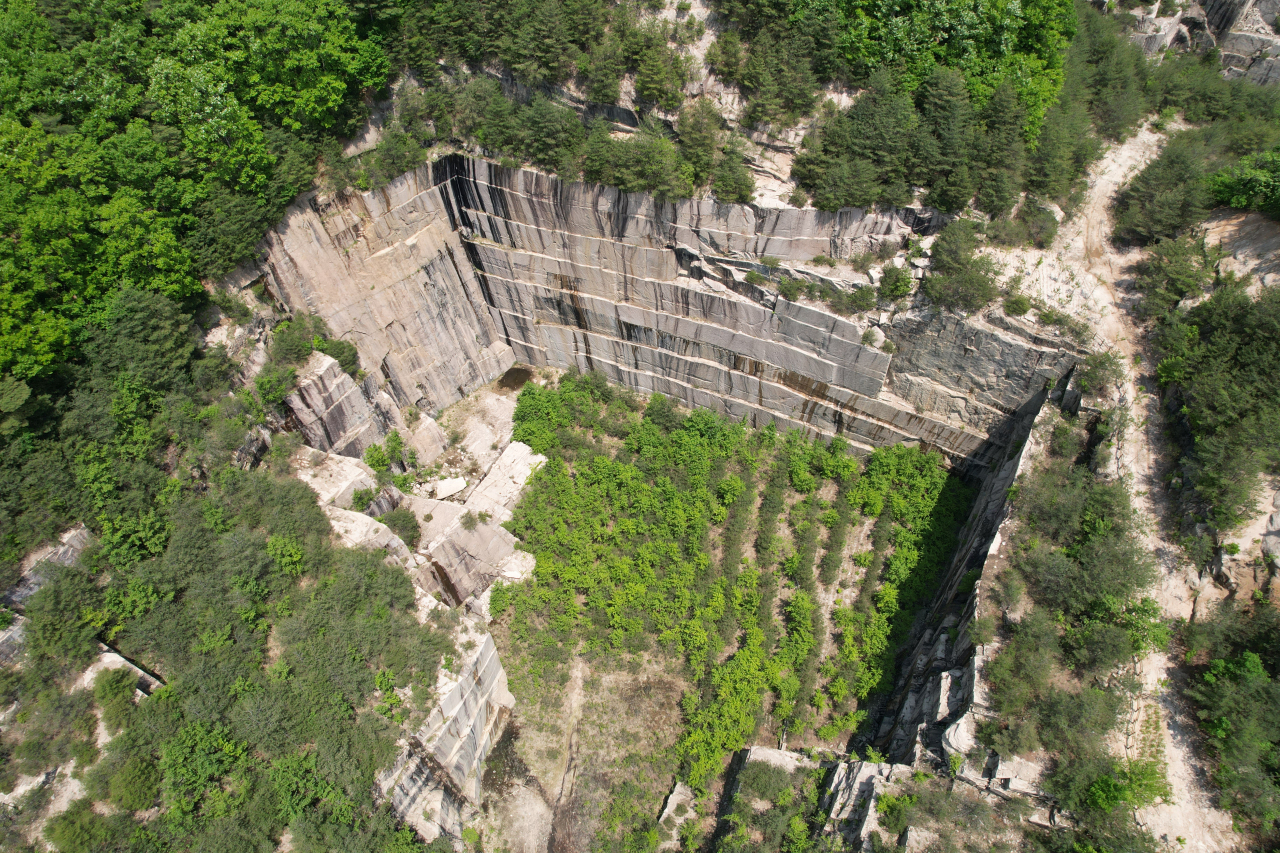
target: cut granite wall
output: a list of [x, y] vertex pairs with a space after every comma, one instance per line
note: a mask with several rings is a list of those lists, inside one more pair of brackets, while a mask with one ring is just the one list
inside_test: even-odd
[[[1024, 402], [1069, 370], [1078, 353], [1022, 324], [978, 317], [962, 318], [927, 307], [841, 318], [815, 302], [793, 302], [746, 282], [746, 274], [761, 255], [778, 258], [784, 269], [821, 255], [840, 258], [937, 230], [942, 217], [929, 209], [866, 211], [765, 210], [698, 199], [674, 203], [452, 155], [401, 177], [380, 190], [332, 197], [304, 196], [267, 238], [261, 262], [237, 272], [240, 287], [261, 279], [285, 307], [321, 315], [335, 334], [358, 345], [367, 395], [386, 394], [398, 404], [434, 414], [518, 362], [597, 371], [641, 392], [659, 392], [760, 425], [771, 421], [821, 434], [843, 434], [862, 449], [917, 439], [959, 462], [986, 466], [1007, 442], [1005, 422]], [[896, 356], [861, 342], [868, 331], [895, 343]]]

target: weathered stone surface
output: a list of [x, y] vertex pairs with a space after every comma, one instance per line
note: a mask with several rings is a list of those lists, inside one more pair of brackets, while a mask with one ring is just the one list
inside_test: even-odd
[[251, 470], [257, 467], [265, 453], [270, 449], [270, 433], [265, 429], [260, 427], [247, 433], [244, 440], [239, 448], [233, 452], [232, 461], [235, 466], [243, 470]]
[[426, 589], [439, 588], [444, 602], [456, 607], [487, 589], [496, 578], [503, 577], [507, 561], [515, 554], [515, 538], [496, 523], [480, 523], [472, 530], [465, 529], [459, 522], [425, 549], [430, 561], [420, 572], [420, 581]]
[[1267, 560], [1274, 566], [1280, 565], [1280, 512], [1276, 512], [1269, 515], [1266, 530], [1262, 537], [1262, 551]]
[[805, 756], [798, 753], [785, 750], [759, 746], [751, 746], [747, 751], [743, 761], [743, 767], [757, 761], [783, 770], [788, 773], [793, 773], [801, 769], [812, 769], [817, 767], [817, 763]]
[[483, 763], [502, 732], [514, 703], [493, 639], [480, 624], [464, 619], [454, 639], [458, 654], [456, 673], [441, 669], [435, 688], [439, 701], [423, 726], [405, 741], [396, 763], [378, 776], [377, 786], [398, 816], [430, 841], [443, 832], [456, 837], [460, 834], [463, 815], [479, 803]]
[[431, 465], [447, 446], [447, 437], [434, 419], [421, 415], [418, 421], [412, 428], [406, 430], [408, 434], [407, 443], [416, 452], [418, 465], [423, 466]]
[[27, 619], [18, 613], [7, 628], [0, 630], [0, 664], [14, 664], [19, 660], [24, 646], [26, 625]]
[[910, 771], [908, 767], [855, 761], [838, 764], [833, 772], [823, 803], [829, 814], [827, 830], [840, 832], [847, 840], [859, 843], [872, 831], [878, 827], [877, 815], [874, 805], [884, 787], [893, 777], [895, 769]]
[[464, 507], [458, 503], [410, 495], [406, 495], [401, 504], [410, 509], [419, 520], [421, 531], [420, 542], [428, 545], [454, 526], [459, 517], [465, 512]]
[[94, 662], [77, 679], [72, 688], [76, 690], [86, 689], [91, 690], [98, 674], [104, 671], [125, 670], [135, 677], [135, 694], [140, 697], [150, 694], [161, 685], [159, 679], [145, 672], [116, 652], [104, 650]]
[[512, 442], [503, 452], [489, 472], [466, 501], [465, 508], [477, 513], [486, 512], [499, 523], [509, 520], [523, 488], [534, 470], [546, 461], [546, 457], [533, 453], [529, 447], [521, 442]]
[[343, 456], [360, 457], [367, 448], [376, 443], [388, 430], [387, 417], [377, 411], [351, 377], [343, 371], [336, 360], [316, 350], [298, 373], [296, 390], [285, 398], [285, 404], [290, 411], [292, 423], [304, 436], [308, 444], [322, 450], [330, 450]]
[[679, 827], [689, 819], [697, 816], [694, 806], [696, 798], [691, 788], [682, 781], [678, 780], [674, 783], [672, 790], [667, 797], [659, 818], [660, 831], [670, 832], [670, 836], [657, 847], [658, 851], [677, 850], [682, 846], [679, 834]]
[[[903, 337], [952, 338], [931, 364], [918, 359], [905, 371], [890, 371], [891, 356], [860, 343], [867, 322], [844, 319], [813, 305], [792, 303], [744, 281], [753, 259], [765, 253], [788, 261], [805, 261], [820, 253], [840, 258], [885, 241], [901, 243], [908, 234], [934, 232], [942, 220], [928, 210], [842, 211], [767, 209], [694, 200], [674, 205], [600, 186], [563, 183], [548, 176], [451, 156], [403, 176], [379, 191], [330, 199], [306, 197], [268, 238], [259, 271], [283, 303], [322, 315], [334, 332], [357, 343], [365, 369], [382, 377], [381, 389], [396, 403], [434, 412], [499, 374], [515, 357], [529, 364], [597, 370], [636, 390], [662, 393], [760, 425], [769, 422], [828, 434], [843, 433], [860, 448], [919, 439], [957, 459], [985, 465], [996, 451], [986, 433], [1028, 386], [1027, 356], [1047, 373], [1070, 368], [1071, 357], [1053, 360], [1041, 342], [1017, 343], [1024, 332], [961, 319], [962, 333], [934, 313], [884, 331], [901, 347]], [[941, 392], [942, 376], [969, 372], [991, 381], [970, 400]], [[360, 424], [331, 415], [322, 394], [308, 404], [332, 443]]]
[[388, 554], [404, 564], [408, 564], [412, 557], [411, 553], [403, 541], [385, 525], [364, 514], [326, 504], [322, 509], [344, 546], [352, 548], [385, 549]]
[[48, 545], [34, 550], [25, 557], [20, 565], [19, 581], [14, 587], [0, 594], [0, 603], [8, 606], [21, 605], [44, 585], [45, 568], [50, 565], [71, 565], [77, 561], [84, 550], [93, 540], [93, 536], [81, 522], [62, 532], [57, 545]]
[[1201, 50], [1216, 46], [1219, 50], [1225, 76], [1242, 77], [1262, 85], [1280, 82], [1280, 38], [1275, 29], [1280, 4], [1273, 0], [1206, 0], [1202, 9], [1190, 9], [1182, 17], [1193, 46]]
[[450, 222], [440, 193], [432, 183], [430, 169], [423, 167], [374, 192], [323, 199], [308, 193], [291, 207], [284, 222], [269, 233], [264, 246], [266, 259], [255, 270], [265, 278], [272, 292], [291, 308], [322, 316], [335, 334], [357, 344], [364, 370], [387, 381], [389, 390], [399, 406], [413, 405], [432, 415], [478, 386], [501, 375], [513, 363], [513, 355], [490, 316], [461, 241]]
[[387, 486], [380, 490], [363, 512], [370, 517], [377, 518], [399, 507], [404, 497], [402, 493], [393, 486]]
[[376, 476], [374, 471], [362, 461], [303, 446], [295, 454], [292, 460], [295, 476], [315, 491], [322, 506], [330, 504], [343, 508], [350, 508], [355, 490], [376, 488]]

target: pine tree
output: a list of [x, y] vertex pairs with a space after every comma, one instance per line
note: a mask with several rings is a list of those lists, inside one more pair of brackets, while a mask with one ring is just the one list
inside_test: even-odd
[[683, 159], [693, 167], [694, 183], [698, 186], [705, 184], [710, 177], [722, 134], [722, 119], [714, 104], [706, 98], [701, 98], [681, 110], [677, 124], [680, 151]]
[[615, 151], [617, 145], [611, 137], [609, 122], [602, 118], [597, 118], [592, 122], [584, 149], [584, 155], [582, 167], [583, 177], [588, 181], [607, 184], [614, 183], [613, 173], [616, 160]]

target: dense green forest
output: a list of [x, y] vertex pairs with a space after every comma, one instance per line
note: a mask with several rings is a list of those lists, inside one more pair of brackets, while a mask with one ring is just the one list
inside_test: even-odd
[[[262, 466], [249, 473], [229, 464], [248, 431], [279, 406], [278, 379], [325, 340], [307, 323], [279, 326], [270, 363], [255, 386], [229, 395], [230, 364], [221, 350], [196, 351], [192, 323], [166, 295], [127, 288], [108, 298], [89, 342], [95, 355], [61, 410], [61, 456], [38, 444], [27, 471], [44, 482], [6, 482], [9, 489], [60, 491], [65, 513], [87, 520], [99, 539], [74, 565], [56, 568], [27, 602], [23, 666], [0, 669], [0, 692], [20, 710], [2, 735], [0, 789], [12, 790], [16, 779], [74, 759], [87, 796], [47, 823], [46, 836], [63, 853], [113, 850], [271, 850], [287, 826], [296, 849], [394, 851], [422, 849], [372, 797], [374, 774], [394, 756], [401, 726], [423, 719], [439, 669], [454, 653], [448, 625], [419, 627], [411, 582], [401, 567], [387, 565], [380, 554], [336, 548], [313, 491], [288, 474], [295, 438], [278, 435]], [[86, 690], [69, 689], [76, 676], [98, 655], [103, 640], [163, 679], [163, 686], [135, 704], [133, 675], [107, 670]], [[27, 821], [40, 813], [52, 789], [44, 785], [4, 816], [4, 848], [24, 850]], [[95, 704], [112, 739], [99, 755]], [[159, 806], [148, 821], [133, 816]], [[91, 800], [116, 807], [109, 816]]]
[[[532, 478], [508, 526], [538, 558], [533, 581], [494, 588], [491, 604], [514, 643], [513, 688], [531, 695], [557, 678], [573, 654], [619, 667], [638, 654], [657, 653], [682, 659], [692, 689], [683, 700], [687, 731], [676, 747], [683, 773], [695, 790], [703, 791], [722, 772], [727, 755], [752, 741], [762, 728], [842, 744], [865, 716], [857, 703], [893, 684], [893, 655], [948, 560], [972, 500], [972, 489], [946, 473], [939, 455], [905, 447], [878, 448], [861, 466], [840, 439], [810, 441], [798, 432], [779, 437], [772, 427], [754, 431], [703, 410], [683, 414], [659, 394], [644, 404], [595, 375], [569, 376], [552, 389], [527, 384], [517, 405], [515, 437], [551, 458]], [[875, 519], [869, 549], [855, 556], [856, 581], [841, 571], [850, 529], [861, 519]], [[848, 585], [851, 601], [825, 613], [819, 603], [825, 590], [844, 591]], [[821, 654], [827, 634], [837, 641], [830, 656]]]

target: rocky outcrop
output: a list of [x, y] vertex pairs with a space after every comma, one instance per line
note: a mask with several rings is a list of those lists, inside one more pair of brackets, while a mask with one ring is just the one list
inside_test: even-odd
[[295, 454], [291, 461], [295, 476], [316, 492], [321, 505], [331, 505], [342, 508], [350, 508], [355, 491], [376, 488], [376, 475], [372, 468], [361, 461], [316, 449], [312, 447], [302, 446]]
[[349, 548], [384, 549], [390, 557], [403, 564], [411, 564], [413, 556], [403, 541], [385, 525], [366, 514], [329, 505], [321, 507], [343, 545]]
[[478, 513], [486, 513], [499, 523], [509, 520], [523, 488], [534, 471], [546, 461], [546, 457], [532, 452], [531, 448], [521, 442], [511, 442], [466, 501], [467, 509]]
[[[456, 654], [447, 658], [438, 675], [435, 691], [436, 702], [425, 724], [402, 742], [398, 759], [378, 777], [379, 790], [401, 819], [429, 841], [442, 834], [458, 838], [467, 815], [477, 804], [484, 761], [500, 734], [514, 704], [493, 640], [484, 627], [487, 617], [487, 595], [477, 601], [496, 577], [524, 577], [531, 571], [532, 556], [514, 550], [514, 539], [507, 531], [488, 522], [469, 531], [461, 522], [463, 505], [403, 495], [390, 486], [375, 498], [387, 506], [406, 506], [417, 516], [425, 531], [436, 535], [416, 554], [388, 527], [367, 514], [348, 509], [354, 491], [377, 483], [373, 471], [361, 461], [303, 446], [293, 458], [295, 475], [315, 491], [322, 509], [341, 543], [348, 547], [384, 550], [388, 559], [404, 567], [415, 584], [420, 622], [446, 604], [453, 606], [465, 604], [480, 616], [463, 613], [453, 639]], [[487, 493], [499, 508], [513, 497], [497, 486]], [[507, 466], [502, 475], [510, 482], [514, 466]], [[512, 458], [530, 460], [516, 448]]]
[[492, 639], [480, 623], [463, 620], [454, 641], [460, 653], [453, 669], [441, 668], [436, 687], [438, 702], [424, 725], [405, 741], [396, 763], [378, 777], [378, 788], [399, 817], [429, 841], [443, 834], [458, 837], [464, 816], [478, 805], [484, 760], [499, 737], [515, 703]]
[[[1074, 359], [1021, 327], [966, 320], [927, 310], [904, 315], [837, 316], [819, 305], [785, 299], [747, 282], [747, 272], [766, 270], [757, 260], [771, 255], [790, 275], [815, 279], [816, 273], [791, 268], [818, 255], [844, 258], [886, 242], [898, 246], [911, 234], [929, 234], [941, 225], [941, 217], [928, 209], [817, 211], [755, 208], [703, 200], [667, 203], [602, 186], [564, 182], [541, 174], [451, 155], [373, 192], [333, 197], [305, 196], [266, 240], [263, 262], [239, 272], [240, 285], [263, 278], [280, 301], [292, 309], [320, 314], [337, 336], [356, 342], [365, 371], [382, 379], [375, 389], [399, 406], [435, 412], [493, 378], [517, 359], [528, 364], [601, 371], [631, 389], [662, 393], [760, 425], [775, 422], [817, 433], [844, 435], [862, 448], [918, 439], [964, 462], [985, 466], [997, 455], [1002, 439], [989, 431]], [[327, 387], [299, 397], [329, 447], [358, 447], [365, 421], [348, 405], [357, 401], [328, 365], [312, 379]], [[983, 386], [972, 396], [947, 384], [958, 373], [983, 377]], [[870, 343], [887, 337], [905, 353], [906, 370], [896, 370], [897, 359]]]
[[866, 839], [879, 828], [878, 813], [874, 806], [885, 787], [897, 775], [908, 776], [911, 768], [893, 764], [855, 761], [838, 764], [832, 774], [821, 804], [829, 815], [825, 831], [840, 834], [850, 844], [849, 849], [862, 850]]
[[1175, 15], [1163, 17], [1148, 15], [1141, 17], [1134, 29], [1133, 40], [1149, 55], [1156, 55], [1170, 48], [1191, 49], [1204, 52], [1217, 48], [1220, 56], [1224, 75], [1231, 78], [1241, 77], [1262, 85], [1280, 82], [1280, 37], [1276, 29], [1277, 14], [1280, 10], [1280, 0], [1208, 0], [1203, 5], [1193, 2]]
[[[42, 587], [46, 579], [48, 568], [55, 565], [72, 565], [78, 560], [81, 554], [93, 541], [92, 534], [81, 522], [63, 532], [57, 545], [46, 545], [29, 553], [21, 562], [19, 580], [16, 585], [0, 594], [0, 605], [21, 611], [23, 604]], [[0, 664], [15, 663], [21, 657], [25, 638], [26, 618], [19, 611], [8, 626], [0, 631]]]
[[360, 386], [343, 370], [335, 359], [316, 350], [297, 374], [297, 388], [283, 400], [290, 413], [289, 426], [299, 431], [311, 447], [358, 459], [370, 446], [381, 442], [393, 428], [401, 431], [407, 445], [417, 453], [419, 464], [430, 464], [446, 447], [446, 440], [438, 425], [430, 417], [421, 417], [410, 427], [405, 423], [399, 405], [367, 379]]
[[316, 350], [298, 373], [296, 390], [284, 399], [292, 417], [292, 425], [303, 435], [309, 445], [321, 450], [332, 450], [340, 455], [358, 457], [389, 430], [389, 419], [373, 407], [350, 376], [342, 370], [338, 361]]

